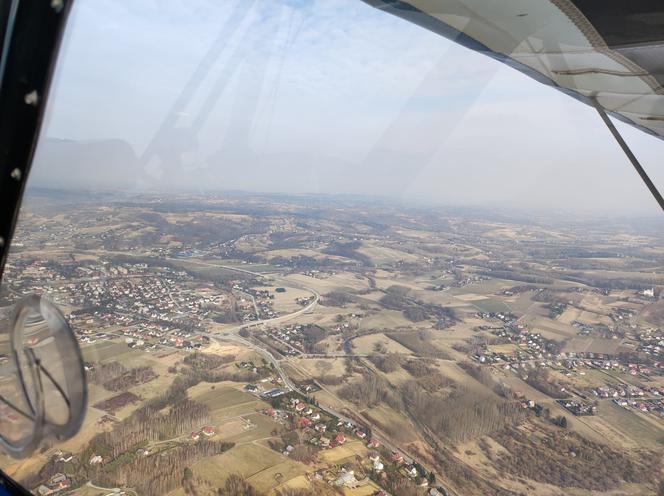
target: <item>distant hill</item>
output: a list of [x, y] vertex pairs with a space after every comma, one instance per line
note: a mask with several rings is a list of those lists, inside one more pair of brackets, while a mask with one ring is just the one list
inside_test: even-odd
[[30, 174], [30, 185], [36, 187], [59, 188], [74, 188], [95, 186], [131, 188], [135, 187], [140, 177], [137, 156], [129, 143], [120, 140], [77, 141], [46, 138], [40, 142]]

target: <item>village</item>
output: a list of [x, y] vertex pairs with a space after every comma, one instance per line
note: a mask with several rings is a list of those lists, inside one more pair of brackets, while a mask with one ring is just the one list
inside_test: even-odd
[[[158, 487], [181, 492], [190, 483], [202, 494], [223, 488], [230, 475], [238, 474], [261, 494], [276, 494], [289, 488], [324, 487], [352, 496], [415, 494], [422, 495], [496, 494], [507, 488], [526, 494], [544, 487], [562, 493], [607, 489], [636, 495], [654, 486], [644, 475], [637, 485], [624, 472], [609, 481], [601, 468], [607, 458], [630, 460], [642, 475], [648, 470], [646, 450], [657, 450], [664, 413], [664, 359], [659, 276], [650, 270], [657, 260], [636, 237], [609, 252], [628, 253], [617, 258], [586, 258], [583, 253], [606, 253], [589, 245], [603, 242], [598, 235], [580, 238], [576, 232], [474, 219], [470, 224], [442, 215], [439, 221], [385, 208], [370, 215], [335, 206], [321, 218], [285, 201], [284, 211], [264, 210], [260, 199], [243, 214], [238, 203], [196, 198], [182, 205], [157, 198], [135, 203], [121, 200], [113, 227], [103, 231], [93, 227], [113, 217], [103, 206], [74, 208], [64, 217], [40, 223], [41, 213], [19, 230], [18, 252], [7, 266], [11, 282], [0, 295], [7, 306], [29, 293], [45, 294], [61, 308], [80, 342], [90, 383], [90, 413], [79, 440], [66, 447], [49, 447], [29, 478], [33, 490], [43, 496], [73, 492], [77, 496], [106, 496], [116, 486], [131, 495], [133, 487], [154, 495]], [[132, 474], [135, 467], [154, 467], [160, 478], [144, 486]], [[536, 470], [532, 449], [556, 460], [549, 470]], [[573, 468], [559, 453], [581, 453], [577, 446], [590, 446]], [[124, 437], [131, 427], [140, 431], [140, 443]], [[181, 471], [186, 467], [193, 476], [186, 485]], [[33, 248], [47, 250], [47, 257], [37, 257]]]
[[[435, 474], [428, 472], [417, 462], [408, 462], [400, 452], [391, 450], [383, 446], [371, 433], [371, 428], [358, 426], [354, 422], [340, 419], [316, 406], [316, 402], [293, 393], [284, 393], [283, 389], [271, 390], [261, 394], [255, 385], [247, 385], [249, 391], [271, 401], [272, 407], [266, 409], [261, 412], [285, 427], [286, 431], [280, 443], [275, 443], [271, 446], [286, 456], [290, 456], [299, 451], [297, 445], [289, 444], [289, 432], [298, 432], [298, 436], [291, 437], [293, 442], [297, 440], [314, 448], [310, 456], [317, 451], [332, 449], [341, 446], [354, 439], [362, 441], [369, 450], [365, 459], [357, 460], [330, 469], [317, 471], [309, 476], [335, 486], [353, 489], [366, 484], [369, 479], [379, 485], [386, 478], [401, 477], [412, 482], [421, 487], [432, 486], [428, 494], [432, 496], [445, 493], [443, 489], [435, 487]], [[386, 495], [389, 493], [380, 490], [375, 495]]]

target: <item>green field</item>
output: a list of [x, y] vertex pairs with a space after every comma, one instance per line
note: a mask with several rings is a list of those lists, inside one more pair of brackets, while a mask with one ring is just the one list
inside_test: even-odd
[[193, 468], [194, 474], [206, 479], [221, 486], [229, 475], [235, 473], [239, 473], [248, 478], [284, 461], [288, 458], [266, 447], [254, 444], [244, 444], [236, 446], [230, 450], [222, 454], [210, 457], [204, 458], [194, 464]]
[[134, 350], [128, 347], [126, 344], [115, 341], [106, 341], [81, 347], [84, 360], [92, 362], [105, 361], [110, 359], [119, 360], [129, 358], [138, 358], [145, 359], [145, 354], [139, 351]]
[[506, 313], [510, 312], [510, 309], [504, 302], [490, 298], [488, 299], [473, 300], [466, 302], [473, 305], [478, 308], [482, 311], [487, 312], [496, 312], [494, 313], [502, 312]]
[[225, 441], [230, 441], [238, 443], [250, 441], [254, 439], [263, 439], [272, 436], [272, 431], [280, 427], [280, 425], [264, 415], [259, 413], [244, 416], [243, 418], [250, 420], [256, 427], [235, 435], [224, 438]]
[[223, 410], [233, 406], [254, 403], [258, 401], [256, 397], [233, 388], [227, 387], [216, 387], [212, 389], [211, 388], [206, 391], [198, 393], [194, 396], [195, 400], [208, 406], [212, 410]]

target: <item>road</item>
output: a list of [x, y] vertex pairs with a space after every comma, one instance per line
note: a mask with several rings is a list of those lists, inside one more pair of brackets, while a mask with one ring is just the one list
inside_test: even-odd
[[[315, 297], [312, 301], [301, 309], [289, 314], [269, 319], [261, 319], [244, 323], [224, 330], [222, 334], [230, 334], [238, 332], [243, 329], [265, 324], [278, 324], [290, 320], [313, 310], [319, 302], [320, 296], [318, 292], [314, 289], [286, 279], [282, 277], [273, 275], [269, 277], [263, 274], [240, 268], [220, 264], [216, 264], [194, 260], [185, 260], [190, 264], [213, 268], [220, 268], [226, 270], [247, 274], [262, 279], [271, 279], [277, 281], [281, 281], [281, 284], [310, 292]], [[182, 259], [172, 258], [165, 258], [170, 261], [177, 261], [182, 262]]]
[[[305, 396], [308, 395], [294, 384], [282, 368], [278, 359], [269, 351], [258, 344], [238, 335], [239, 330], [265, 324], [270, 325], [288, 321], [313, 310], [318, 303], [320, 296], [316, 290], [273, 275], [273, 280], [282, 280], [283, 285], [305, 290], [310, 292], [315, 297], [310, 303], [301, 309], [286, 315], [270, 319], [260, 320], [242, 324], [223, 331], [219, 333], [202, 333], [212, 339], [239, 342], [261, 354], [274, 368], [279, 375], [285, 387]], [[408, 451], [394, 443], [375, 426], [371, 426], [373, 437], [389, 450], [401, 453], [406, 463], [412, 463], [414, 459], [408, 455]], [[264, 279], [268, 278], [262, 274], [239, 268], [202, 262], [188, 261], [200, 265], [240, 272]], [[318, 404], [319, 409], [347, 423], [357, 425], [358, 421], [326, 405]], [[351, 355], [345, 354], [338, 356], [343, 357]], [[333, 356], [327, 354], [322, 356], [328, 357]], [[447, 488], [448, 494], [452, 494]], [[371, 424], [365, 421], [367, 425]]]
[[[302, 308], [288, 314], [268, 319], [261, 319], [244, 323], [227, 328], [220, 332], [215, 333], [201, 332], [200, 334], [217, 341], [231, 341], [240, 343], [254, 350], [266, 359], [274, 368], [285, 387], [307, 397], [305, 392], [301, 390], [290, 379], [278, 360], [270, 351], [255, 343], [239, 335], [240, 330], [263, 325], [274, 325], [289, 321], [314, 310], [320, 299], [319, 293], [314, 289], [272, 274], [270, 278], [275, 281], [281, 281], [282, 285], [304, 290], [310, 292], [314, 297], [312, 301]], [[413, 458], [409, 456], [407, 451], [394, 443], [378, 428], [371, 426], [373, 437], [389, 450], [400, 452], [407, 463], [413, 463]], [[214, 268], [218, 268], [248, 274], [261, 279], [269, 279], [265, 275], [240, 268], [192, 260], [186, 260], [191, 264]], [[354, 425], [358, 425], [358, 418], [354, 419], [328, 406], [319, 404], [318, 408], [344, 422]], [[328, 354], [322, 355], [312, 354], [307, 356], [333, 357], [335, 356], [342, 357], [350, 356], [365, 357], [360, 354]], [[181, 261], [181, 259], [169, 259], [173, 261]]]
[[119, 494], [123, 491], [128, 494], [130, 494], [134, 496], [138, 496], [135, 490], [130, 488], [123, 488], [125, 489], [117, 488], [108, 488], [95, 485], [90, 481], [86, 483], [88, 487], [99, 490], [108, 492], [108, 494]]

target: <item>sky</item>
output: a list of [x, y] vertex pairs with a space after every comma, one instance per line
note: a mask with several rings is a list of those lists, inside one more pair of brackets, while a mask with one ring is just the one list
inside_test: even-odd
[[[144, 0], [136, 2], [76, 0], [67, 30], [47, 109], [45, 123], [29, 186], [114, 188], [133, 193], [146, 190], [211, 192], [229, 190], [294, 193], [361, 194], [425, 203], [617, 215], [657, 216], [661, 212], [594, 110], [491, 59], [356, 0]], [[664, 188], [664, 142], [619, 123], [619, 129], [660, 188]]]

